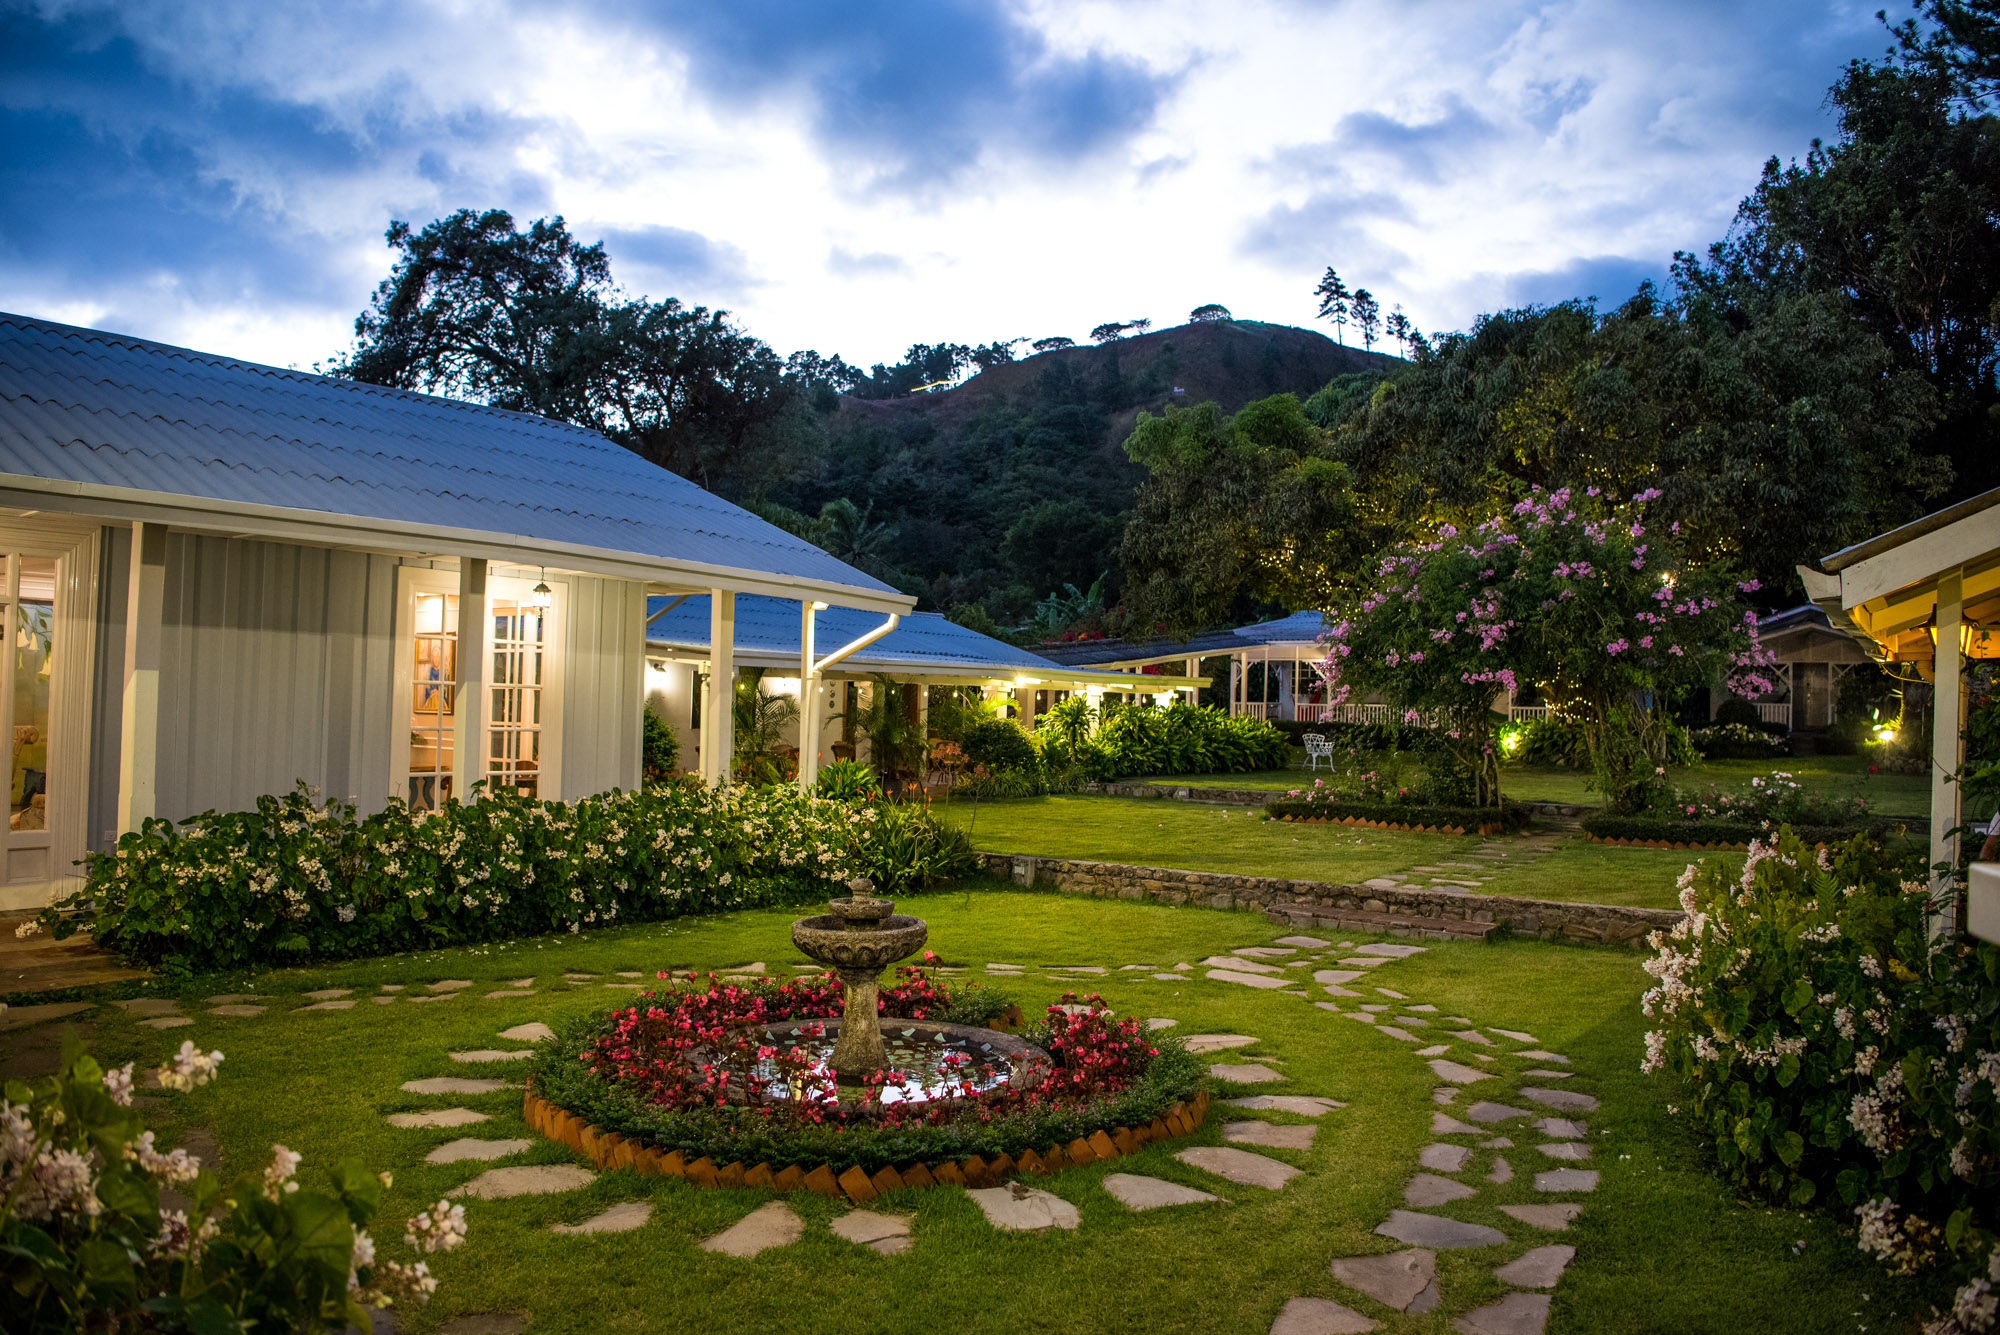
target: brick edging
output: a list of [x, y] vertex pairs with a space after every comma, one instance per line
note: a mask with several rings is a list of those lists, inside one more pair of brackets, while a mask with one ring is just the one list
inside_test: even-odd
[[855, 1166], [837, 1174], [824, 1162], [808, 1170], [792, 1164], [774, 1171], [768, 1162], [747, 1166], [739, 1162], [718, 1166], [706, 1155], [689, 1162], [681, 1150], [663, 1152], [617, 1133], [606, 1132], [536, 1094], [531, 1084], [524, 1093], [523, 1114], [530, 1128], [585, 1155], [598, 1170], [630, 1169], [643, 1175], [678, 1177], [700, 1187], [763, 1187], [778, 1191], [806, 1190], [863, 1204], [892, 1189], [944, 1185], [991, 1188], [1013, 1173], [1043, 1174], [1132, 1154], [1145, 1145], [1192, 1134], [1204, 1121], [1211, 1097], [1205, 1088], [1144, 1127], [1100, 1129], [1067, 1145], [1026, 1151], [1017, 1160], [1004, 1153], [990, 1160], [975, 1155], [962, 1160], [883, 1167], [871, 1176]]
[[1660, 839], [1644, 839], [1602, 836], [1586, 833], [1587, 841], [1602, 844], [1660, 849], [1699, 851], [1746, 851], [1749, 846], [1744, 843], [1726, 843], [1677, 842]]

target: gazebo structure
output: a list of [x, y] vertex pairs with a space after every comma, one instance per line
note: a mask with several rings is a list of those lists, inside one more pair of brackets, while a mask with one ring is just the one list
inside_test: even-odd
[[[1760, 643], [1773, 654], [1776, 690], [1752, 702], [1764, 724], [1782, 725], [1793, 732], [1826, 728], [1834, 723], [1842, 680], [1853, 670], [1870, 662], [1870, 655], [1854, 637], [1836, 626], [1826, 609], [1811, 603], [1764, 616], [1759, 621]], [[1719, 686], [1711, 692], [1711, 719], [1729, 694]]]
[[914, 690], [911, 703], [921, 721], [931, 686], [977, 688], [986, 698], [1010, 700], [1013, 717], [1025, 725], [1066, 696], [1081, 695], [1099, 709], [1108, 700], [1170, 702], [1191, 696], [1205, 681], [1192, 675], [1150, 674], [1137, 678], [1125, 673], [1069, 667], [956, 624], [933, 612], [888, 617], [864, 609], [764, 596], [739, 595], [732, 601], [730, 661], [719, 664], [712, 652], [713, 613], [705, 594], [680, 598], [653, 597], [648, 606], [645, 689], [647, 706], [677, 730], [684, 753], [699, 755], [703, 770], [725, 762], [713, 752], [728, 743], [727, 734], [714, 732], [722, 710], [704, 708], [708, 683], [746, 668], [763, 669], [762, 688], [801, 700], [800, 721], [787, 730], [787, 741], [799, 750], [799, 782], [808, 787], [832, 751], [826, 740], [829, 718], [841, 710], [848, 682], [873, 691], [881, 678]]
[[1963, 765], [1967, 659], [2000, 658], [2000, 489], [1996, 489], [1835, 553], [1819, 562], [1822, 568], [1798, 567], [1809, 597], [1874, 660], [1891, 672], [1933, 683], [1932, 737], [1931, 862], [1955, 863], [1958, 849], [1950, 832], [1962, 824], [1961, 790], [1955, 781]]
[[1229, 713], [1275, 720], [1317, 722], [1346, 718], [1371, 706], [1330, 706], [1316, 698], [1324, 694], [1312, 665], [1324, 655], [1317, 643], [1326, 631], [1321, 612], [1299, 612], [1284, 618], [1229, 630], [1207, 632], [1184, 641], [1115, 639], [1078, 641], [1036, 647], [1035, 652], [1063, 665], [1126, 674], [1150, 674], [1178, 666], [1187, 678], [1201, 677], [1201, 661], [1219, 656], [1230, 658]]

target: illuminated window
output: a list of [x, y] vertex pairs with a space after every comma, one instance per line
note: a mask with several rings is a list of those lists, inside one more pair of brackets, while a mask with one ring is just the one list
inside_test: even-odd
[[458, 599], [456, 594], [417, 592], [414, 601], [411, 674], [408, 681], [410, 716], [409, 733], [408, 802], [415, 809], [434, 810], [453, 795], [453, 748], [458, 640]]
[[507, 788], [531, 798], [539, 794], [541, 770], [550, 608], [531, 595], [519, 599], [496, 597], [492, 603], [491, 676], [487, 779], [491, 791]]

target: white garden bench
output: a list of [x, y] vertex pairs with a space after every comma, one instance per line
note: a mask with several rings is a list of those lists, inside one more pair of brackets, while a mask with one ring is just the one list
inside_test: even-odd
[[1307, 733], [1302, 738], [1308, 761], [1309, 768], [1316, 769], [1318, 761], [1324, 757], [1331, 769], [1333, 750], [1331, 744], [1323, 734]]

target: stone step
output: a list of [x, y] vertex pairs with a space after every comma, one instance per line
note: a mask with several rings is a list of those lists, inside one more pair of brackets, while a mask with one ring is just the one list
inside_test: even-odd
[[1416, 917], [1360, 909], [1307, 905], [1286, 905], [1268, 910], [1266, 916], [1271, 922], [1293, 926], [1325, 926], [1330, 925], [1390, 935], [1436, 939], [1483, 939], [1496, 929], [1497, 924], [1446, 918]]

